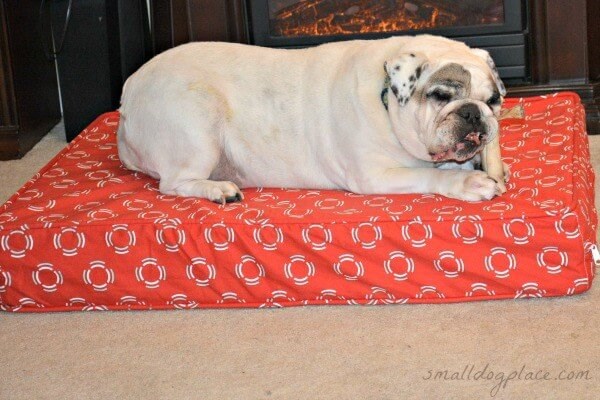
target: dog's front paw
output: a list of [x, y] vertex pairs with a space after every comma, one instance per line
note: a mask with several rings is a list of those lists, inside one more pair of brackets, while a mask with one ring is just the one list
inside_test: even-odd
[[497, 181], [492, 178], [482, 171], [447, 171], [453, 173], [454, 176], [449, 181], [448, 189], [446, 193], [441, 193], [449, 197], [467, 201], [479, 201], [492, 199], [501, 190]]

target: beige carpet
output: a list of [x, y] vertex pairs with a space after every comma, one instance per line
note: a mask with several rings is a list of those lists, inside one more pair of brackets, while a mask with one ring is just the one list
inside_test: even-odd
[[[435, 305], [312, 307], [275, 310], [214, 310], [125, 312], [0, 315], [0, 399], [397, 399], [463, 399], [486, 398], [509, 399], [600, 399], [600, 282], [596, 286], [586, 294], [570, 298]], [[57, 129], [21, 161], [0, 163], [0, 201], [4, 200], [63, 145]], [[600, 171], [600, 136], [591, 139], [595, 169]], [[587, 379], [557, 380], [562, 371], [568, 377], [569, 372], [587, 371]], [[493, 388], [513, 372], [517, 376], [496, 393]], [[438, 371], [447, 371], [446, 379], [426, 379]], [[546, 372], [548, 380], [532, 380], [532, 373], [542, 379]]]

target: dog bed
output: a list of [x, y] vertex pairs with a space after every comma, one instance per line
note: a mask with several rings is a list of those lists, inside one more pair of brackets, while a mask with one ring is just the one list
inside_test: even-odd
[[119, 113], [104, 113], [0, 208], [0, 310], [18, 312], [37, 312], [79, 310], [124, 310], [197, 308], [270, 307], [327, 304], [443, 303], [493, 299], [542, 297], [572, 295], [589, 290], [594, 274], [592, 253], [597, 221], [594, 206], [593, 172], [590, 163], [583, 108], [576, 94], [562, 93], [549, 96], [506, 100], [505, 108], [521, 105], [526, 113], [523, 119], [503, 119], [501, 135], [503, 158], [512, 168], [507, 193], [490, 201], [468, 203], [435, 195], [358, 195], [342, 191], [263, 188], [244, 189], [245, 201], [222, 206], [202, 199], [160, 195], [155, 179], [126, 170], [119, 161], [115, 140]]

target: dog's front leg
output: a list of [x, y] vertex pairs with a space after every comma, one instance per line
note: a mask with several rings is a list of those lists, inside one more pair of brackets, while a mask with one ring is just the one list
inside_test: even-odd
[[[352, 173], [359, 179], [355, 179], [348, 185], [351, 191], [364, 194], [386, 194], [425, 193], [441, 194], [447, 197], [468, 201], [490, 200], [497, 194], [502, 193], [496, 181], [483, 171], [463, 170], [446, 170], [429, 167], [396, 167], [392, 159], [385, 157], [371, 157], [363, 155]], [[378, 99], [367, 93], [359, 92], [365, 110], [380, 110], [363, 115], [368, 122], [363, 133], [355, 137], [370, 139], [377, 136], [377, 132], [385, 132], [391, 129], [387, 116], [383, 111]], [[365, 145], [357, 148], [365, 149]], [[375, 151], [371, 154], [380, 152]]]
[[432, 193], [466, 201], [479, 201], [492, 199], [499, 191], [497, 182], [482, 171], [454, 170], [443, 170], [432, 168], [388, 168], [378, 172], [372, 171], [369, 178], [362, 180], [358, 185], [358, 191], [365, 193], [390, 194], [415, 193]]

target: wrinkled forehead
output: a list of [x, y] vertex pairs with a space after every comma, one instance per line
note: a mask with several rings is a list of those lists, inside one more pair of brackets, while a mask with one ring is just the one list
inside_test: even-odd
[[427, 87], [441, 87], [454, 90], [459, 89], [463, 89], [468, 93], [470, 92], [471, 82], [471, 73], [460, 65], [456, 63], [450, 63], [440, 67], [431, 75], [427, 81]]
[[481, 66], [463, 65], [456, 63], [448, 63], [438, 67], [429, 77], [426, 83], [425, 91], [435, 88], [445, 89], [452, 92], [460, 92], [469, 97], [476, 98], [486, 98], [493, 94], [495, 90], [495, 85], [492, 77], [487, 68], [482, 68]]

